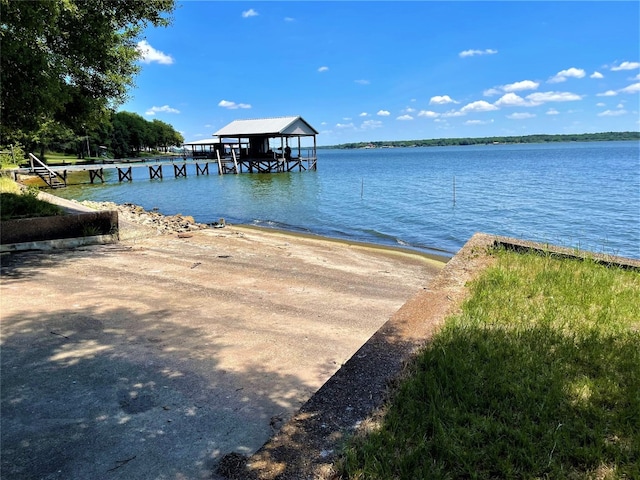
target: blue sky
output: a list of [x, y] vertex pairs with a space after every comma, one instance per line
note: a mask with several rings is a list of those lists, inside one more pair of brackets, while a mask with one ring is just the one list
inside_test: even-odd
[[427, 2], [331, 1], [241, 2], [179, 1], [171, 27], [146, 29], [138, 47], [143, 51], [142, 68], [128, 102], [119, 108], [170, 123], [189, 141], [210, 137], [213, 132], [236, 119], [300, 115], [319, 131], [318, 145], [366, 141], [623, 131], [640, 129], [640, 2], [545, 2]]

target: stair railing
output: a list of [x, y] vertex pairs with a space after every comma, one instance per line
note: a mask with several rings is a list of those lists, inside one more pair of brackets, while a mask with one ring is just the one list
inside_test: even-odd
[[[30, 166], [31, 170], [39, 176], [49, 187], [54, 188], [61, 185], [66, 186], [66, 179], [62, 176], [50, 168], [33, 154], [29, 153]], [[46, 171], [46, 174], [42, 173]]]

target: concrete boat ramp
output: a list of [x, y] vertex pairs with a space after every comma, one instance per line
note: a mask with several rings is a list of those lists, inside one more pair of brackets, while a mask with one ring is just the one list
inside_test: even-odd
[[1, 470], [3, 479], [184, 479], [217, 478], [216, 470], [221, 459], [232, 453], [248, 455], [257, 451], [415, 292], [424, 288], [443, 265], [421, 256], [314, 238], [230, 226], [184, 234], [157, 235], [145, 228], [121, 221], [121, 243], [47, 252], [25, 252], [2, 256], [1, 297]]

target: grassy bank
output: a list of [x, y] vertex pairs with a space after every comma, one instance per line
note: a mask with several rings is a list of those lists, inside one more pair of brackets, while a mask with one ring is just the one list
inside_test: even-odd
[[358, 479], [540, 478], [567, 479], [640, 478], [640, 320], [636, 311], [640, 302], [640, 274], [585, 261], [499, 251], [496, 265], [487, 270], [471, 287], [471, 294], [460, 315], [451, 318], [410, 368], [406, 378], [399, 385], [377, 424], [347, 445], [341, 465], [343, 478]]
[[22, 188], [14, 181], [6, 177], [0, 177], [0, 214], [2, 220], [58, 215], [62, 214], [62, 209], [55, 205], [42, 201], [37, 198], [38, 190], [34, 188]]

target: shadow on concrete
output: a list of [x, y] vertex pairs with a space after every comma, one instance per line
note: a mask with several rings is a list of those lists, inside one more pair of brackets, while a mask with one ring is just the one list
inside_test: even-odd
[[[99, 313], [90, 308], [80, 310], [71, 307], [48, 314], [27, 312], [2, 318], [2, 346], [0, 353], [2, 385], [1, 400], [2, 431], [1, 435], [2, 475], [12, 479], [56, 478], [211, 478], [220, 458], [231, 451], [248, 454], [260, 447], [286, 419], [278, 413], [286, 410], [278, 399], [287, 398], [290, 389], [303, 388], [299, 379], [282, 377], [272, 371], [264, 371], [256, 366], [240, 373], [221, 370], [217, 357], [225, 345], [223, 337], [203, 345], [200, 330], [176, 325], [165, 309], [137, 315], [127, 308], [117, 307]], [[25, 260], [27, 265], [46, 265], [56, 260], [36, 255]], [[272, 379], [269, 392], [251, 387], [265, 383], [265, 378]], [[13, 275], [28, 274], [17, 268], [7, 272]], [[132, 321], [137, 326], [134, 330], [126, 328]]]
[[339, 448], [369, 415], [383, 405], [390, 386], [397, 378], [398, 373], [402, 371], [409, 355], [416, 347], [416, 341], [404, 339], [393, 324], [387, 323], [344, 364], [301, 408], [289, 422], [251, 457], [246, 465], [231, 474], [228, 478], [261, 479], [283, 479], [304, 478], [312, 472], [313, 478], [333, 478], [333, 464], [339, 453]]

